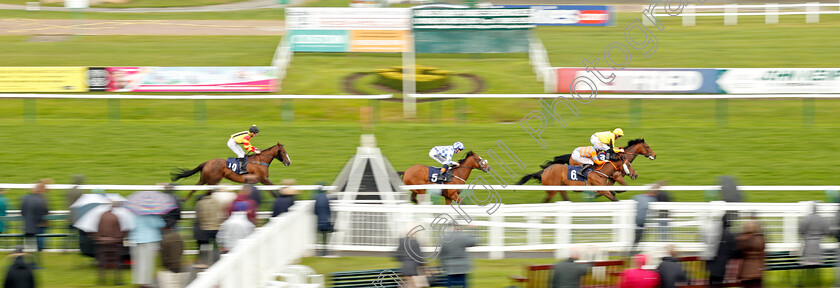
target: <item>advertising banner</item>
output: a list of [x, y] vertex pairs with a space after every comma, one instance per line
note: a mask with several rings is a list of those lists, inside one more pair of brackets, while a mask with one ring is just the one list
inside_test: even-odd
[[0, 67], [0, 92], [87, 92], [86, 75], [87, 67]]
[[109, 67], [105, 68], [109, 75], [105, 91], [114, 92], [271, 92], [276, 91], [276, 68], [269, 66], [253, 66], [251, 67]]
[[288, 32], [287, 37], [289, 37], [292, 51], [297, 52], [348, 52], [349, 42], [349, 31], [345, 30], [292, 30]]
[[[717, 79], [718, 69], [702, 69], [642, 68], [630, 68], [618, 70], [603, 68], [597, 68], [601, 75], [607, 78], [611, 74], [616, 75], [610, 83], [605, 84], [596, 77], [599, 73], [593, 70], [593, 73], [587, 72], [585, 68], [552, 68], [556, 70], [557, 80], [556, 93], [570, 93], [571, 85], [575, 82], [575, 90], [588, 93], [592, 89], [590, 85], [595, 85], [599, 93], [605, 92], [610, 93], [720, 93], [715, 81]], [[579, 78], [583, 76], [589, 79]]]
[[407, 30], [350, 30], [350, 52], [400, 52], [407, 51], [406, 40], [410, 32]]
[[494, 5], [493, 8], [527, 8], [532, 10], [534, 24], [538, 26], [613, 26], [615, 22], [615, 14], [613, 6], [601, 5]]
[[720, 69], [720, 75], [716, 82], [723, 93], [734, 94], [777, 93], [840, 93], [840, 68], [731, 68], [729, 69]]
[[535, 26], [531, 18], [532, 10], [529, 8], [421, 8], [419, 9], [413, 9], [412, 26], [414, 30], [479, 30], [500, 29], [504, 30], [519, 29], [530, 29]]
[[286, 26], [287, 30], [411, 30], [411, 13], [409, 8], [348, 8], [317, 7], [313, 8], [286, 8]]

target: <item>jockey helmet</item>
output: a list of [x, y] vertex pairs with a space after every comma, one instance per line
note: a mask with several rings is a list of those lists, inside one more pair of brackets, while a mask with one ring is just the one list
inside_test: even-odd
[[617, 135], [618, 136], [624, 136], [624, 132], [621, 128], [617, 128], [613, 130], [613, 134]]
[[249, 128], [249, 132], [254, 133], [258, 133], [260, 132], [256, 125], [254, 125]]
[[463, 144], [464, 143], [459, 142], [455, 142], [452, 147], [455, 149], [457, 149], [464, 150], [465, 148]]

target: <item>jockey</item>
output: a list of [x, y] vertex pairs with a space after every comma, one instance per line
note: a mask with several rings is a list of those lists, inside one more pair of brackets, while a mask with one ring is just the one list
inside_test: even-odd
[[615, 146], [615, 140], [625, 135], [621, 128], [617, 128], [612, 131], [608, 131], [598, 132], [594, 134], [590, 137], [590, 141], [594, 147], [596, 149], [600, 151], [607, 151], [611, 147], [613, 147], [613, 152], [617, 153], [623, 150]]
[[584, 177], [586, 176], [584, 171], [592, 165], [595, 164], [600, 165], [606, 162], [598, 158], [598, 151], [592, 146], [583, 146], [575, 149], [571, 155], [572, 159], [579, 162], [583, 164], [581, 169], [577, 172], [580, 176]]
[[[239, 167], [244, 167], [245, 161], [245, 150], [259, 154], [262, 152], [259, 149], [251, 145], [250, 140], [260, 132], [256, 125], [252, 125], [248, 130], [239, 132], [231, 135], [230, 139], [228, 140], [227, 145], [236, 155], [240, 165]], [[245, 148], [240, 147], [239, 144], [240, 144]]]
[[441, 169], [441, 174], [444, 178], [443, 179], [444, 182], [447, 182], [451, 180], [452, 171], [451, 171], [450, 167], [455, 167], [459, 166], [459, 163], [452, 161], [452, 157], [457, 153], [461, 151], [466, 147], [460, 142], [456, 142], [450, 146], [446, 145], [442, 146], [436, 146], [429, 151], [429, 156], [435, 160], [443, 165]]

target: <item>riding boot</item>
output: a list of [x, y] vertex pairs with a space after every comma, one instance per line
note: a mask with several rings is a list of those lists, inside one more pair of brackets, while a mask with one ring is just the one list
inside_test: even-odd
[[450, 170], [446, 171], [445, 176], [445, 183], [451, 182], [453, 177], [453, 173], [454, 173], [451, 168]]
[[591, 168], [591, 164], [583, 164], [578, 172], [578, 174], [582, 177], [586, 177], [586, 171], [590, 166]]
[[239, 174], [245, 174], [245, 172], [246, 172], [244, 168], [246, 163], [246, 158], [244, 157], [240, 157], [242, 158], [237, 158], [237, 159], [239, 163], [239, 171], [235, 171]]

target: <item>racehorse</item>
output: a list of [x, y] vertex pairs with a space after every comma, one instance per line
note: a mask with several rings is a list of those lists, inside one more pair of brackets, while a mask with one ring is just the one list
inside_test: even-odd
[[[580, 186], [586, 185], [591, 186], [608, 186], [607, 181], [612, 180], [617, 181], [623, 185], [627, 185], [623, 178], [625, 174], [630, 176], [633, 180], [638, 176], [632, 166], [626, 158], [620, 155], [616, 161], [609, 161], [602, 164], [594, 166], [594, 170], [588, 173], [588, 177], [586, 182], [577, 180], [569, 179], [569, 166], [561, 164], [554, 164], [538, 172], [526, 175], [515, 185], [521, 185], [532, 179], [537, 179], [541, 181], [542, 185], [551, 186], [551, 185]], [[607, 198], [613, 201], [619, 201], [615, 198], [615, 194], [610, 191], [597, 191], [598, 194]], [[558, 191], [554, 190], [546, 190], [547, 195], [544, 202], [547, 203], [551, 201], [554, 196]], [[569, 201], [566, 190], [560, 191], [564, 201]], [[616, 162], [621, 163], [621, 165], [617, 167]]]
[[[637, 139], [629, 141], [626, 147], [624, 147], [625, 151], [620, 154], [626, 155], [626, 158], [631, 164], [637, 155], [643, 155], [652, 160], [656, 159], [656, 155], [643, 138], [637, 138]], [[571, 154], [564, 154], [566, 155], [557, 156], [552, 160], [547, 161], [540, 167], [545, 169], [554, 164], [582, 165], [577, 161], [571, 159]]]
[[[486, 172], [490, 169], [488, 162], [470, 150], [464, 158], [458, 162], [461, 165], [453, 169], [453, 180], [449, 184], [465, 184], [470, 175], [472, 169], [479, 169]], [[403, 172], [397, 172], [403, 177], [403, 182], [407, 185], [413, 185], [436, 184], [430, 181], [428, 173], [429, 166], [417, 164], [410, 167]], [[445, 197], [447, 206], [453, 201], [460, 203], [459, 189], [446, 189], [442, 191], [442, 196]], [[426, 194], [426, 189], [416, 189], [412, 190], [411, 201], [416, 204], [417, 202], [417, 194]]]
[[[171, 173], [171, 178], [174, 183], [179, 179], [189, 177], [200, 171], [201, 173], [200, 179], [196, 185], [217, 185], [221, 180], [225, 178], [238, 183], [245, 183], [252, 178], [261, 183], [267, 185], [275, 185], [269, 179], [269, 166], [274, 159], [281, 160], [285, 167], [291, 164], [290, 159], [283, 145], [278, 142], [276, 145], [264, 150], [259, 154], [248, 156], [246, 170], [249, 174], [241, 175], [226, 167], [226, 159], [212, 159], [201, 164], [191, 170], [180, 168], [175, 172]], [[185, 199], [189, 199], [196, 190], [192, 190]], [[277, 196], [274, 191], [270, 191], [276, 198]]]

